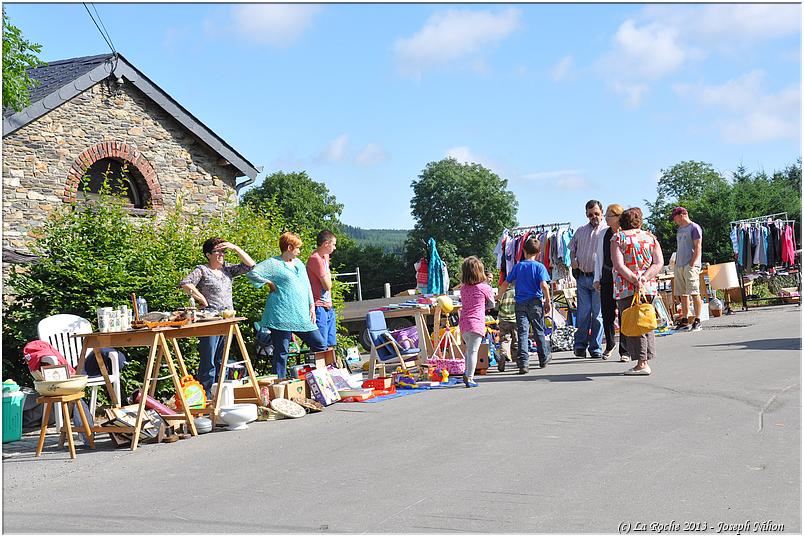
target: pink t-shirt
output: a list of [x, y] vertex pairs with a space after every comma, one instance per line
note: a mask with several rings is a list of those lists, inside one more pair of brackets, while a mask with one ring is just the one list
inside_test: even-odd
[[321, 256], [318, 252], [314, 251], [310, 256], [307, 262], [306, 267], [308, 276], [314, 299], [315, 306], [330, 308], [332, 307], [332, 300], [330, 291], [324, 290], [321, 282], [321, 278], [330, 273], [329, 262], [329, 255]]
[[460, 290], [461, 302], [459, 325], [461, 332], [472, 332], [477, 334], [484, 335], [486, 330], [485, 319], [486, 300], [493, 300], [493, 289], [485, 282], [472, 285], [462, 285]]

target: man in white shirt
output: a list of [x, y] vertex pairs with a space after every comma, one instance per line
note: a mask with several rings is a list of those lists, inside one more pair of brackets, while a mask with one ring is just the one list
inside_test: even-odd
[[571, 265], [577, 284], [577, 299], [576, 328], [574, 346], [574, 352], [577, 357], [586, 357], [587, 347], [591, 357], [603, 359], [603, 351], [602, 347], [603, 329], [600, 295], [594, 287], [594, 274], [599, 234], [605, 231], [605, 225], [602, 219], [603, 212], [601, 202], [597, 200], [591, 200], [586, 203], [586, 213], [589, 223], [577, 229], [569, 245]]

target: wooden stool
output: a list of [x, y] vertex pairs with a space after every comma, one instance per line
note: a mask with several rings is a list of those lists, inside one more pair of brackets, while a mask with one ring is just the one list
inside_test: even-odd
[[64, 437], [66, 432], [67, 441], [71, 458], [75, 460], [76, 456], [75, 447], [73, 441], [73, 435], [71, 415], [70, 411], [72, 407], [77, 405], [83, 425], [85, 435], [87, 436], [90, 447], [94, 449], [94, 442], [91, 429], [87, 418], [80, 400], [84, 395], [84, 389], [73, 394], [56, 396], [42, 396], [37, 399], [37, 403], [44, 403], [44, 417], [43, 417], [39, 440], [35, 456], [38, 457], [42, 451], [47, 430], [47, 426], [52, 405], [60, 402], [62, 411], [64, 425], [60, 433], [59, 447], [63, 446]]

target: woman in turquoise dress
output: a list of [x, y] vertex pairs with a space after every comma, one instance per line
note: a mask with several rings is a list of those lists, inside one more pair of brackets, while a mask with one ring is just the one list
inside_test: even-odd
[[287, 369], [288, 347], [293, 333], [297, 334], [308, 346], [311, 352], [326, 351], [326, 345], [316, 324], [314, 300], [305, 265], [298, 258], [302, 241], [297, 235], [287, 232], [281, 235], [279, 242], [281, 255], [269, 258], [257, 264], [247, 275], [255, 287], [260, 288], [264, 285], [268, 285], [271, 291], [268, 295], [260, 326], [270, 329], [274, 348], [271, 366], [280, 379], [287, 377]]

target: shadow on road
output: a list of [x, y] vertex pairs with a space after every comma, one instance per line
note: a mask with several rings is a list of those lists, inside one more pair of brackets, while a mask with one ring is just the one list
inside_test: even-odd
[[777, 339], [766, 339], [727, 343], [704, 345], [695, 345], [695, 347], [703, 348], [704, 347], [729, 347], [722, 350], [734, 350], [734, 346], [739, 346], [738, 350], [801, 350], [801, 338], [779, 338]]
[[540, 369], [531, 369], [527, 375], [507, 375], [504, 373], [499, 373], [493, 376], [482, 376], [484, 377], [475, 376], [476, 380], [481, 379], [482, 383], [493, 382], [526, 381], [539, 381], [546, 380], [552, 382], [566, 382], [591, 381], [599, 377], [604, 377], [623, 376], [623, 371], [603, 373], [554, 374], [542, 373]]

